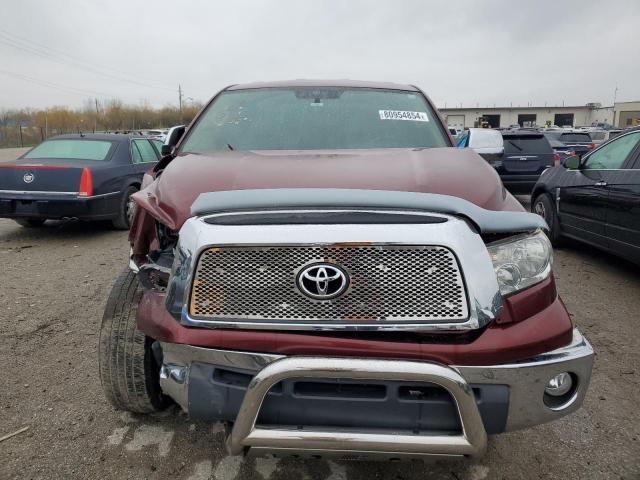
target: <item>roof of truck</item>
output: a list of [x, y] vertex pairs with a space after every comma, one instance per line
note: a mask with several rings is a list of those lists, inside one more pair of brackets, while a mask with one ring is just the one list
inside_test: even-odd
[[273, 81], [265, 82], [257, 82], [232, 85], [225, 90], [237, 90], [267, 88], [300, 87], [341, 87], [364, 88], [384, 89], [412, 91], [418, 91], [418, 88], [412, 85], [387, 82], [363, 81], [343, 79], [324, 80], [310, 79], [298, 79], [294, 80]]

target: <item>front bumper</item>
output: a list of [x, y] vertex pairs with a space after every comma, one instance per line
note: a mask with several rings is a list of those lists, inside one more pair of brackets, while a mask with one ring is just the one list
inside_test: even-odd
[[[160, 382], [162, 389], [188, 412], [202, 404], [202, 396], [220, 391], [207, 390], [208, 380], [196, 374], [199, 366], [206, 365], [253, 373], [236, 415], [228, 442], [231, 454], [248, 453], [254, 455], [274, 454], [333, 455], [351, 458], [371, 456], [393, 458], [435, 456], [479, 456], [486, 450], [487, 437], [486, 420], [483, 416], [476, 396], [483, 386], [502, 386], [508, 388], [508, 398], [505, 431], [523, 428], [554, 420], [578, 409], [582, 403], [589, 383], [593, 360], [593, 351], [589, 343], [576, 328], [570, 345], [517, 363], [487, 366], [448, 366], [431, 362], [353, 358], [289, 356], [219, 350], [161, 342], [163, 356]], [[298, 425], [294, 426], [262, 425], [258, 419], [269, 400], [273, 388], [292, 380], [353, 381], [392, 385], [399, 382], [434, 385], [447, 391], [453, 401], [456, 416], [460, 426], [459, 431], [424, 431], [416, 427], [413, 432], [398, 428], [381, 429], [325, 427]], [[562, 372], [570, 372], [574, 379], [574, 387], [561, 406], [548, 407], [543, 399], [545, 385], [551, 377]], [[213, 409], [230, 399], [224, 396], [211, 403]], [[331, 408], [341, 408], [331, 399]], [[315, 425], [311, 414], [307, 425]]]

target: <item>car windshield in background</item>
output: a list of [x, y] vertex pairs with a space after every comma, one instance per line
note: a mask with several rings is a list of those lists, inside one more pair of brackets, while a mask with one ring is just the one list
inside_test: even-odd
[[27, 153], [23, 158], [30, 159], [60, 159], [105, 160], [114, 142], [98, 140], [72, 139], [52, 139], [42, 143]]
[[293, 150], [449, 147], [444, 131], [421, 93], [408, 91], [358, 88], [318, 87], [292, 87], [288, 88], [266, 88], [223, 92], [200, 118], [185, 141], [182, 151], [196, 153], [225, 150]]
[[525, 136], [504, 136], [504, 146], [506, 154], [519, 154], [524, 152], [539, 153], [551, 153], [552, 150], [548, 140], [542, 135], [529, 135]]
[[591, 136], [587, 133], [563, 133], [560, 137], [560, 141], [564, 142], [587, 143], [591, 143], [592, 141]]
[[569, 148], [565, 144], [559, 141], [554, 139], [550, 139], [549, 142], [551, 147], [554, 148], [560, 148], [558, 149], [565, 148]]

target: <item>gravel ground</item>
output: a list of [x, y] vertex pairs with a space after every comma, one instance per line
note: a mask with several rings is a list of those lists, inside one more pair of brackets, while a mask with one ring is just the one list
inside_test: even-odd
[[30, 230], [4, 219], [0, 221], [0, 364], [6, 376], [0, 392], [0, 437], [28, 426], [26, 431], [0, 443], [0, 478], [155, 479], [270, 479], [274, 480], [417, 479], [640, 479], [640, 421], [637, 404], [640, 399], [640, 356], [637, 339], [640, 305], [640, 278], [637, 267], [588, 247], [572, 244], [556, 253], [555, 268], [560, 291], [575, 320], [594, 345], [597, 355], [592, 386], [581, 411], [554, 423], [527, 430], [492, 437], [487, 455], [477, 462], [416, 463], [356, 463], [319, 460], [246, 460], [224, 454], [222, 430], [219, 426], [193, 422], [175, 408], [156, 416], [137, 416], [114, 410], [105, 400], [98, 377], [96, 348], [99, 323], [111, 284], [127, 262], [126, 234], [97, 225], [48, 222], [42, 229]]

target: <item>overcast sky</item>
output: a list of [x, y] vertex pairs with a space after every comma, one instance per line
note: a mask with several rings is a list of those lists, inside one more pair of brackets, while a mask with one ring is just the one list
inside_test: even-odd
[[616, 86], [618, 101], [640, 100], [640, 1], [537, 1], [319, 0], [235, 0], [231, 1], [147, 0], [66, 0], [62, 1], [2, 0], [0, 6], [0, 108], [64, 105], [79, 106], [88, 98], [119, 98], [128, 103], [147, 102], [155, 107], [177, 102], [179, 82], [186, 97], [204, 101], [225, 85], [250, 81], [301, 78], [345, 78], [413, 83], [423, 88], [441, 108], [446, 106], [553, 104], [612, 103]]

